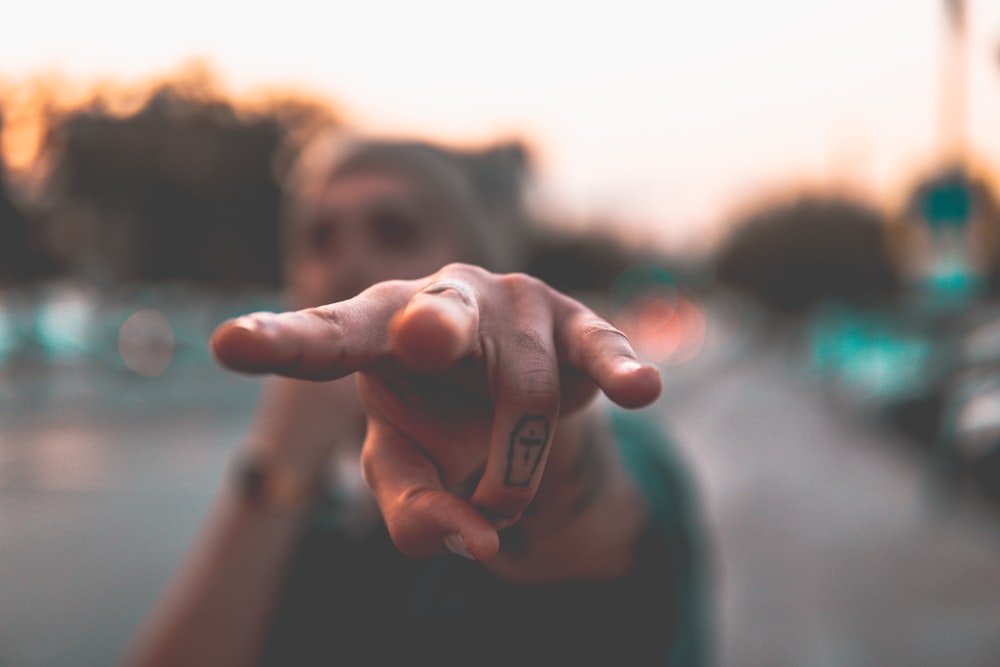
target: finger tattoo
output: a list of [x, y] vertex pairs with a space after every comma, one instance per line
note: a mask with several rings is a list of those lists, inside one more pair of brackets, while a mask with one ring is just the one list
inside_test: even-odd
[[540, 462], [550, 437], [550, 423], [547, 417], [540, 415], [524, 415], [519, 421], [511, 433], [504, 483], [508, 486], [528, 486]]

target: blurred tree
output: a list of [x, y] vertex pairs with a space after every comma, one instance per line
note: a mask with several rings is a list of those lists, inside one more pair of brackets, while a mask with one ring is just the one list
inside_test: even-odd
[[[24, 211], [12, 195], [3, 154], [0, 150], [0, 288], [5, 288], [2, 306], [8, 331], [0, 332], [0, 364], [7, 366], [15, 362], [35, 368], [47, 361], [49, 352], [42, 340], [38, 305], [43, 297], [44, 280], [56, 274], [59, 268], [51, 255], [44, 250], [37, 220]], [[19, 396], [31, 400], [37, 397], [34, 392], [44, 388], [44, 382], [28, 382], [18, 386]], [[0, 136], [3, 129], [3, 116], [0, 112]], [[34, 375], [35, 380], [42, 376]]]
[[323, 106], [292, 99], [277, 100], [262, 111], [248, 112], [223, 99], [200, 79], [193, 86], [182, 80], [159, 85], [135, 113], [119, 115], [100, 99], [51, 119], [42, 155], [49, 168], [47, 200], [49, 240], [80, 276], [96, 282], [181, 280], [214, 285], [277, 284], [280, 278], [276, 228], [279, 197], [280, 164], [288, 162], [283, 153], [305, 124], [333, 123], [332, 113]]
[[527, 263], [527, 271], [558, 289], [571, 293], [594, 293], [607, 294], [612, 288], [617, 278], [629, 268], [639, 266], [658, 266], [675, 279], [686, 284], [695, 282], [689, 270], [669, 255], [650, 249], [637, 249], [629, 246], [612, 233], [610, 224], [593, 225], [589, 231], [567, 231], [555, 224], [544, 226], [535, 237]]
[[789, 315], [799, 315], [822, 303], [837, 302], [862, 307], [887, 303], [899, 295], [900, 281], [886, 247], [884, 218], [879, 212], [861, 203], [838, 197], [804, 196], [792, 201], [754, 211], [735, 226], [735, 230], [716, 257], [716, 280], [759, 301], [775, 311]]
[[[43, 249], [37, 223], [14, 201], [8, 181], [6, 166], [2, 152], [0, 152], [0, 285], [24, 286], [49, 276], [55, 272], [56, 266], [53, 260]], [[0, 136], [3, 129], [3, 116], [0, 112]]]
[[[70, 107], [45, 105], [47, 130], [38, 163], [44, 166], [46, 186], [42, 198], [47, 242], [75, 275], [100, 285], [130, 281], [181, 280], [213, 285], [278, 284], [280, 277], [277, 225], [281, 178], [303, 141], [316, 129], [337, 124], [331, 108], [318, 102], [289, 95], [273, 98], [269, 104], [251, 111], [219, 93], [210, 73], [199, 65], [141, 95], [126, 90], [126, 103], [106, 93]], [[572, 233], [559, 231], [559, 225], [543, 225], [526, 258], [530, 272], [567, 291], [606, 290], [621, 271], [635, 262], [661, 262], [653, 253], [631, 251], [610, 233]], [[448, 154], [467, 173], [495, 224], [532, 227], [517, 204], [531, 169], [531, 155], [517, 140], [499, 143], [487, 150], [454, 151]]]

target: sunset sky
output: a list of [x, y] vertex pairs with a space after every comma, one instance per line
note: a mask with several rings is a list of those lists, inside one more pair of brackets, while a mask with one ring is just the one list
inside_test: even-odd
[[[204, 59], [236, 93], [266, 86], [296, 87], [334, 100], [355, 126], [377, 132], [411, 133], [454, 142], [479, 142], [515, 135], [529, 139], [537, 148], [543, 198], [574, 214], [620, 216], [643, 238], [673, 247], [702, 246], [731, 212], [759, 195], [794, 186], [852, 184], [889, 203], [934, 159], [940, 136], [939, 114], [946, 19], [942, 0], [623, 0], [601, 3], [529, 0], [483, 3], [456, 0], [247, 3], [180, 0], [152, 5], [123, 0], [35, 1], [4, 8], [0, 32], [0, 82], [16, 82], [41, 71], [57, 71], [72, 79], [116, 78], [126, 82], [169, 72], [192, 58]], [[991, 168], [1000, 166], [1000, 2], [969, 0], [969, 131], [977, 158]]]

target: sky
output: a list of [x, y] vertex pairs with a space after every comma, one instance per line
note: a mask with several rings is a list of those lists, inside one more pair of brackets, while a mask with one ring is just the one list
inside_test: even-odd
[[[56, 71], [72, 79], [109, 78], [132, 81], [169, 72], [194, 59], [204, 60], [236, 92], [271, 86], [312, 91], [334, 101], [354, 126], [370, 132], [414, 135], [466, 145], [519, 136], [534, 145], [538, 168], [538, 199], [578, 218], [614, 218], [637, 240], [694, 252], [712, 242], [735, 213], [759, 198], [791, 188], [849, 187], [890, 206], [938, 157], [946, 16], [943, 0], [618, 0], [611, 2], [528, 0], [480, 3], [458, 0], [263, 3], [181, 0], [153, 5], [132, 0], [24, 1], [4, 8], [0, 32], [0, 81], [16, 82], [41, 71]], [[1000, 2], [969, 0], [968, 132], [977, 160], [992, 169], [1000, 155]]]

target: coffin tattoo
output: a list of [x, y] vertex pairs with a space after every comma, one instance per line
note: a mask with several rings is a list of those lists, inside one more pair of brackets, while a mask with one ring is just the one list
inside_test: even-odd
[[505, 484], [512, 486], [528, 486], [541, 460], [549, 439], [550, 429], [548, 418], [540, 415], [526, 415], [521, 418], [511, 433], [508, 454], [505, 478]]

